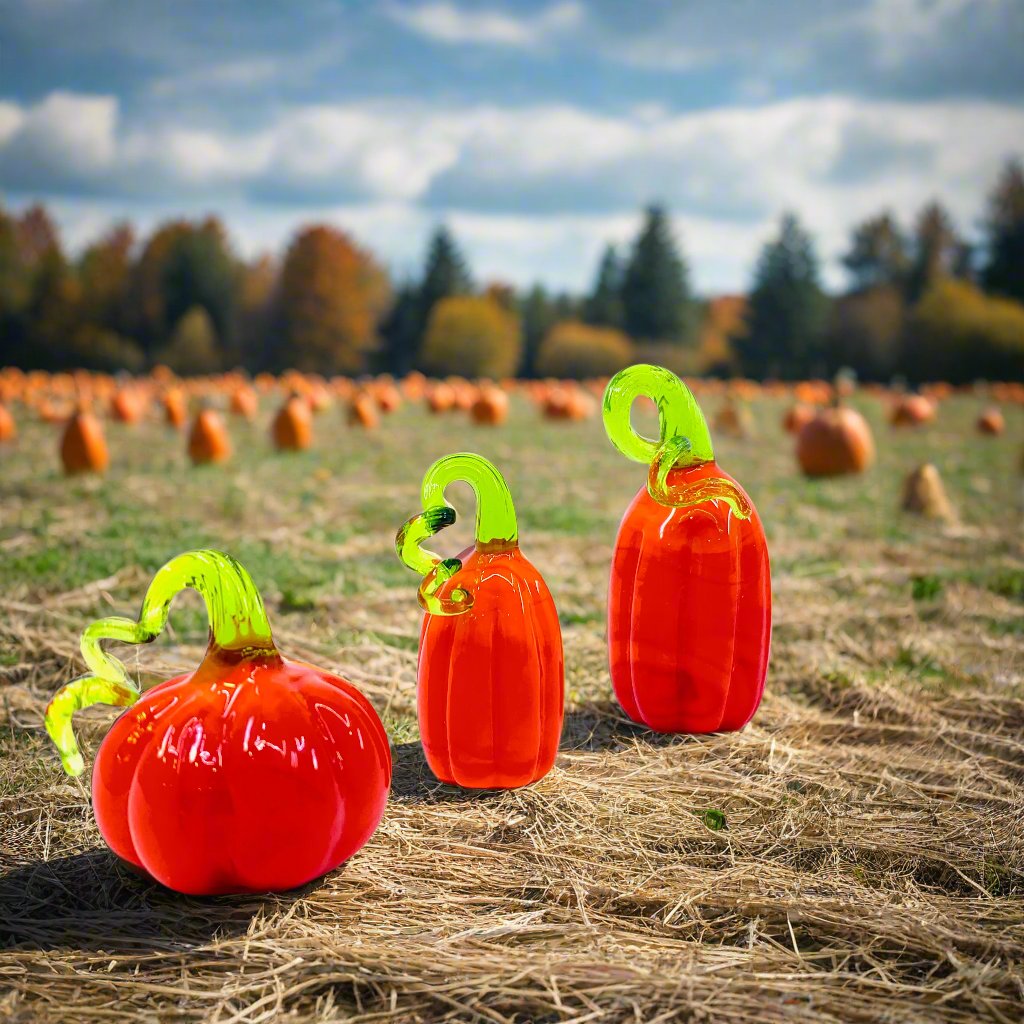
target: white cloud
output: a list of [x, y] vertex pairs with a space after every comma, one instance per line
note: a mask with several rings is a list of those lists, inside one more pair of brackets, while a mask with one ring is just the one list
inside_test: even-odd
[[555, 3], [534, 15], [517, 15], [498, 10], [468, 10], [448, 0], [438, 0], [416, 5], [394, 5], [388, 11], [395, 21], [425, 37], [448, 44], [478, 43], [515, 48], [535, 48], [548, 40], [582, 24], [585, 15], [582, 4], [573, 0]]
[[814, 232], [833, 267], [852, 223], [886, 206], [906, 220], [932, 195], [946, 203], [963, 230], [971, 231], [1003, 158], [1024, 139], [1024, 109], [992, 102], [890, 103], [825, 97], [678, 114], [653, 105], [610, 116], [567, 106], [437, 108], [411, 103], [371, 102], [300, 107], [274, 114], [250, 130], [222, 132], [175, 122], [121, 126], [115, 99], [56, 93], [30, 108], [0, 101], [0, 184], [18, 195], [60, 196], [103, 197], [104, 208], [220, 210], [248, 248], [279, 242], [296, 223], [320, 216], [339, 217], [398, 267], [419, 259], [422, 236], [437, 219], [449, 218], [464, 236], [482, 274], [579, 286], [589, 276], [603, 240], [628, 238], [641, 205], [653, 199], [667, 203], [680, 227], [697, 283], [706, 288], [738, 288], [781, 209], [794, 209]]
[[357, 195], [377, 199], [408, 200], [422, 196], [435, 176], [458, 161], [461, 132], [455, 119], [446, 114], [425, 115], [410, 108], [368, 104], [363, 106], [305, 107], [280, 118], [269, 131], [270, 145], [260, 181], [262, 191], [295, 197], [307, 191], [312, 197]]
[[55, 91], [30, 109], [20, 109], [12, 104], [4, 104], [0, 116], [0, 181], [17, 181], [40, 170], [43, 176], [42, 187], [51, 181], [74, 181], [94, 178], [110, 166], [116, 154], [117, 100], [107, 96], [87, 96]]
[[0, 145], [5, 144], [23, 124], [25, 116], [23, 111], [17, 104], [13, 103], [0, 101]]

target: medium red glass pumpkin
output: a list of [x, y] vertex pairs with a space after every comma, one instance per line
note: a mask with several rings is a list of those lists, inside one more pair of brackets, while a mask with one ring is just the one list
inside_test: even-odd
[[[617, 537], [610, 578], [608, 616], [610, 670], [615, 696], [630, 717], [657, 731], [704, 733], [741, 729], [753, 716], [762, 698], [769, 658], [771, 629], [770, 567], [764, 531], [754, 506], [742, 488], [716, 464], [704, 416], [686, 386], [668, 370], [639, 365], [623, 371], [610, 382], [605, 398], [605, 420], [612, 442], [629, 457], [651, 462], [649, 477], [625, 513]], [[663, 438], [658, 445], [634, 433], [629, 420], [631, 403], [641, 394], [653, 398], [659, 410]]]
[[[426, 576], [419, 596], [426, 613], [422, 623], [418, 669], [418, 717], [425, 758], [440, 781], [476, 789], [509, 788], [527, 785], [543, 777], [554, 764], [561, 732], [564, 708], [564, 667], [560, 627], [554, 602], [540, 574], [519, 550], [514, 509], [504, 480], [488, 461], [467, 453], [442, 459], [426, 473], [423, 490], [425, 512], [409, 520], [398, 534], [397, 547], [402, 561]], [[420, 542], [455, 521], [455, 511], [444, 502], [444, 486], [456, 479], [466, 479], [477, 493], [477, 541], [457, 558], [444, 560], [421, 549]]]

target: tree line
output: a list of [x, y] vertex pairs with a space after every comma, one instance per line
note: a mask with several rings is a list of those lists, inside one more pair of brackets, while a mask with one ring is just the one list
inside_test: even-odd
[[290, 369], [327, 374], [424, 371], [435, 375], [592, 377], [606, 375], [637, 359], [657, 360], [681, 372], [790, 378], [824, 376], [846, 366], [866, 379], [1018, 379], [1024, 376], [1024, 171], [1018, 161], [1008, 161], [988, 198], [980, 245], [968, 245], [940, 203], [927, 203], [908, 230], [886, 211], [854, 227], [843, 260], [850, 286], [836, 297], [825, 292], [813, 239], [793, 214], [785, 214], [758, 259], [748, 295], [700, 301], [692, 290], [687, 264], [663, 207], [648, 207], [636, 237], [624, 253], [609, 245], [587, 294], [550, 293], [542, 284], [519, 290], [500, 282], [477, 284], [451, 232], [442, 226], [432, 235], [420, 275], [395, 282], [376, 258], [341, 229], [317, 224], [297, 231], [281, 258], [240, 259], [218, 218], [167, 221], [141, 240], [128, 224], [116, 226], [74, 258], [66, 252], [51, 216], [38, 204], [17, 215], [0, 208], [0, 364], [45, 369], [142, 370], [161, 363], [181, 374], [204, 374], [239, 366], [250, 371]]

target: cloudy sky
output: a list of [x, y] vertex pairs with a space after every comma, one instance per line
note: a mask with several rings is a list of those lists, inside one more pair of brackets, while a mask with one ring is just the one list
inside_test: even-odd
[[836, 263], [850, 223], [887, 205], [907, 220], [928, 197], [943, 199], [965, 233], [975, 233], [987, 190], [1007, 154], [1024, 151], [1024, 0], [483, 0], [218, 0], [0, 0], [0, 195], [13, 208], [41, 198], [55, 211], [71, 247], [79, 246], [116, 218], [129, 217], [145, 228], [170, 214], [220, 213], [243, 253], [279, 247], [298, 224], [323, 218], [347, 227], [401, 275], [417, 265], [431, 226], [446, 220], [460, 237], [478, 276], [579, 288], [589, 283], [602, 243], [631, 237], [640, 205], [655, 199], [668, 204], [700, 291], [742, 288], [760, 245], [783, 208], [795, 209], [815, 232], [833, 285], [843, 280]]

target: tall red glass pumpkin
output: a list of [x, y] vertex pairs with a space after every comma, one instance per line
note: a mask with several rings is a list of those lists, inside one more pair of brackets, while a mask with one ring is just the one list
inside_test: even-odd
[[[515, 512], [505, 480], [493, 465], [478, 455], [456, 454], [437, 461], [425, 475], [422, 494], [425, 511], [409, 519], [399, 531], [396, 544], [401, 561], [425, 576], [418, 595], [425, 612], [421, 630], [418, 670], [418, 718], [425, 758], [441, 782], [477, 789], [510, 788], [527, 785], [543, 777], [553, 766], [561, 733], [564, 705], [563, 652], [557, 610], [543, 579], [519, 548]], [[444, 500], [444, 488], [456, 479], [471, 484], [477, 496], [476, 542], [457, 558], [444, 559], [421, 548], [422, 542], [456, 520], [455, 510]]]
[[[604, 396], [604, 420], [610, 440], [628, 458], [649, 464], [648, 479], [626, 511], [617, 536], [610, 578], [608, 609], [608, 633], [611, 677], [617, 700], [630, 717], [659, 732], [704, 733], [739, 730], [751, 719], [761, 701], [768, 667], [771, 632], [770, 566], [764, 531], [752, 501], [740, 485], [717, 465], [704, 415], [687, 386], [665, 368], [637, 364], [613, 377]], [[651, 398], [658, 409], [661, 437], [656, 441], [642, 437], [631, 427], [631, 403], [641, 395]]]

